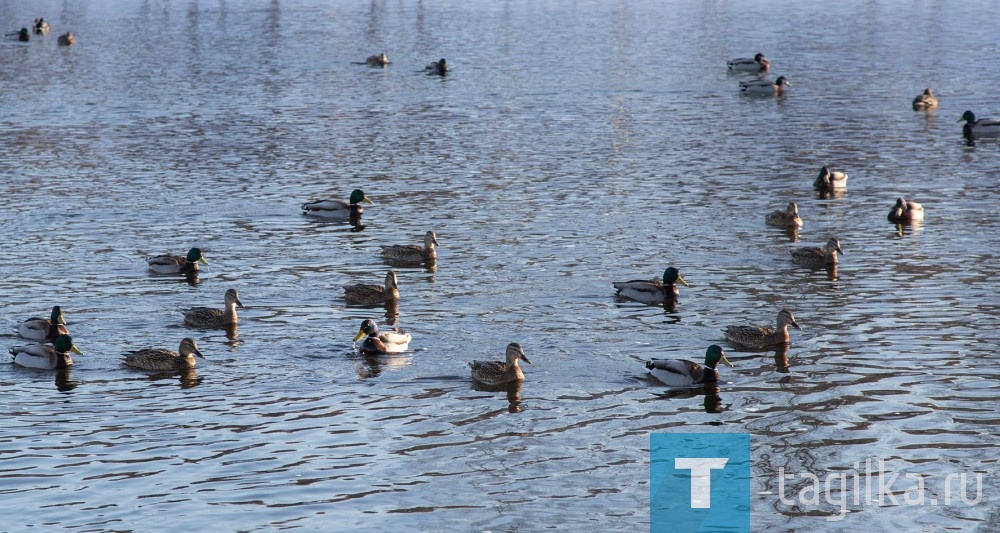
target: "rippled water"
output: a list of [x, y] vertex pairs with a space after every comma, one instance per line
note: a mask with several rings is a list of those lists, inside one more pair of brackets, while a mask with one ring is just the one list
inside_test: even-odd
[[[81, 355], [72, 370], [56, 373], [0, 365], [6, 412], [0, 424], [3, 530], [38, 528], [191, 530], [212, 523], [231, 530], [275, 529], [647, 530], [649, 432], [723, 431], [752, 433], [754, 531], [996, 530], [1000, 320], [996, 251], [1000, 239], [998, 142], [963, 144], [956, 118], [966, 109], [996, 117], [1000, 44], [990, 23], [1000, 12], [992, 3], [860, 1], [817, 4], [794, 2], [611, 3], [389, 2], [0, 2], [4, 32], [43, 16], [54, 26], [49, 36], [0, 42], [0, 231], [6, 328], [62, 304]], [[905, 474], [928, 475], [927, 496], [938, 496], [948, 473], [986, 473], [978, 505], [923, 506], [860, 504], [836, 523], [837, 504], [789, 505], [779, 499], [776, 473], [842, 471], [879, 457], [906, 490]], [[787, 352], [748, 352], [726, 347], [736, 366], [716, 389], [671, 392], [646, 381], [642, 361], [652, 357], [699, 358], [729, 323], [769, 323], [782, 306], [793, 310], [801, 326]], [[416, 242], [431, 228], [441, 243], [437, 268], [398, 268], [402, 301], [397, 309], [345, 307], [339, 286], [385, 277], [377, 245]], [[119, 366], [122, 353], [144, 346], [175, 347], [183, 336], [195, 335], [206, 358], [192, 375], [151, 376]], [[516, 339], [533, 362], [521, 389], [493, 392], [471, 387], [466, 361], [494, 357]], [[610, 281], [660, 275], [667, 264], [677, 266], [689, 282], [675, 310], [614, 300]], [[784, 98], [743, 99], [724, 60], [761, 51], [794, 86]], [[384, 359], [355, 356], [351, 340], [362, 318], [406, 327], [414, 336], [410, 353]], [[229, 287], [238, 287], [243, 302], [237, 339], [183, 328], [180, 311], [196, 305], [220, 306]], [[359, 186], [374, 199], [360, 226], [303, 217], [298, 205], [323, 196], [343, 197]], [[209, 262], [196, 283], [146, 275], [144, 257], [201, 246]], [[845, 252], [837, 273], [797, 268], [789, 262], [789, 247], [823, 242], [838, 235]], [[920, 226], [895, 227], [884, 218], [899, 194], [925, 204], [928, 219]], [[824, 163], [849, 172], [849, 189], [835, 198], [819, 198], [810, 183]], [[763, 214], [797, 200], [806, 225], [795, 234], [764, 226]], [[910, 100], [929, 85], [939, 95], [939, 111], [911, 112]], [[444, 56], [454, 68], [446, 79], [423, 75], [423, 65]], [[393, 63], [384, 70], [355, 63], [384, 49]], [[57, 48], [54, 37], [69, 28], [78, 38], [73, 48]], [[5, 348], [24, 343], [8, 332], [0, 340]]]

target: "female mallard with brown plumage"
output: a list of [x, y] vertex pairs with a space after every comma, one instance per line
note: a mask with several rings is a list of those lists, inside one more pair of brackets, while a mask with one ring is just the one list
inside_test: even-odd
[[926, 88], [922, 94], [915, 97], [912, 103], [913, 110], [917, 111], [934, 109], [938, 107], [938, 102], [936, 98], [933, 94], [931, 88]]
[[820, 268], [825, 266], [838, 264], [838, 253], [842, 254], [844, 253], [840, 246], [839, 241], [836, 237], [831, 237], [824, 247], [804, 247], [794, 248], [790, 250], [791, 257], [793, 262], [799, 265], [814, 268]]
[[328, 218], [339, 218], [343, 219], [352, 218], [356, 218], [362, 215], [363, 211], [362, 203], [373, 204], [372, 200], [366, 196], [364, 192], [360, 189], [356, 189], [350, 194], [349, 201], [345, 201], [336, 199], [327, 199], [306, 203], [301, 206], [304, 214]]
[[240, 300], [236, 289], [228, 289], [224, 296], [225, 307], [221, 310], [216, 308], [202, 307], [196, 307], [184, 312], [184, 324], [187, 326], [200, 329], [225, 329], [237, 324], [238, 318], [236, 312], [236, 307], [244, 308]]
[[14, 363], [25, 367], [51, 370], [66, 368], [74, 364], [70, 353], [83, 354], [74, 344], [72, 338], [66, 334], [56, 336], [52, 344], [38, 344], [14, 347], [9, 350], [10, 354], [14, 357]]
[[411, 339], [411, 335], [403, 331], [396, 329], [389, 331], [380, 331], [377, 325], [373, 320], [365, 319], [362, 323], [357, 335], [353, 338], [355, 343], [363, 338], [359, 351], [365, 355], [375, 355], [391, 353], [405, 352]]
[[707, 348], [705, 355], [704, 366], [689, 360], [678, 359], [674, 360], [662, 359], [654, 359], [645, 363], [650, 375], [667, 386], [678, 387], [715, 382], [719, 380], [717, 365], [721, 362], [733, 368], [732, 363], [728, 360], [722, 348], [717, 345], [712, 345]]
[[189, 250], [186, 256], [179, 256], [166, 254], [147, 258], [148, 269], [152, 272], [163, 274], [186, 274], [195, 272], [199, 270], [199, 263], [207, 265], [207, 261], [204, 257], [200, 248], [194, 247]]
[[662, 303], [666, 300], [675, 298], [680, 294], [676, 283], [680, 283], [686, 286], [689, 286], [675, 267], [668, 267], [664, 272], [662, 280], [632, 280], [624, 282], [612, 282], [613, 286], [617, 291], [616, 295], [646, 303]]
[[775, 226], [792, 227], [801, 227], [804, 223], [799, 216], [797, 204], [794, 202], [789, 202], [788, 206], [785, 211], [776, 210], [766, 215], [765, 220], [766, 224]]
[[382, 258], [390, 262], [403, 263], [416, 263], [431, 262], [435, 261], [437, 256], [436, 247], [438, 245], [435, 232], [428, 230], [424, 236], [424, 244], [422, 247], [417, 245], [380, 245]]
[[397, 275], [394, 271], [389, 270], [386, 275], [384, 285], [370, 284], [355, 284], [343, 286], [345, 300], [350, 304], [372, 304], [398, 300], [399, 296]]
[[72, 32], [68, 32], [57, 37], [57, 44], [60, 46], [72, 46], [75, 42], [75, 37]]
[[735, 344], [752, 348], [762, 348], [778, 344], [784, 344], [790, 342], [790, 338], [787, 327], [792, 326], [797, 329], [801, 329], [795, 320], [790, 310], [782, 308], [777, 315], [775, 328], [745, 325], [733, 325], [724, 329], [726, 339]]
[[522, 346], [516, 342], [512, 342], [506, 347], [505, 361], [481, 361], [475, 360], [469, 363], [472, 379], [484, 385], [497, 385], [524, 380], [524, 375], [518, 364], [519, 360], [532, 364], [525, 355]]
[[151, 371], [163, 371], [188, 370], [196, 367], [196, 356], [204, 358], [203, 354], [199, 351], [196, 342], [193, 338], [184, 338], [180, 342], [177, 352], [162, 348], [143, 349], [130, 352], [123, 358], [122, 364], [132, 368]]
[[383, 52], [377, 55], [370, 56], [365, 60], [366, 64], [373, 66], [378, 66], [382, 67], [386, 66], [389, 62], [387, 55]]
[[40, 341], [49, 340], [54, 340], [58, 335], [69, 335], [68, 330], [61, 306], [53, 306], [49, 319], [36, 317], [30, 318], [19, 324], [16, 331], [23, 338]]
[[887, 218], [890, 222], [897, 223], [908, 223], [923, 220], [924, 216], [924, 210], [921, 204], [911, 201], [907, 201], [903, 198], [899, 197], [894, 206], [890, 211]]

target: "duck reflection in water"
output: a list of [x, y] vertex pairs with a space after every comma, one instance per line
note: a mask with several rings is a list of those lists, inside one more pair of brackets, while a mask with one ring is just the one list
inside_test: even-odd
[[665, 400], [684, 399], [691, 399], [699, 396], [703, 396], [703, 407], [706, 413], [716, 414], [724, 412], [730, 409], [731, 404], [723, 404], [718, 383], [719, 382], [710, 382], [683, 389], [676, 388], [661, 392], [656, 393], [656, 396]]
[[789, 346], [788, 344], [775, 345], [774, 356], [775, 371], [779, 373], [788, 374], [790, 371], [790, 365], [787, 353]]
[[78, 380], [73, 379], [70, 368], [57, 369], [55, 376], [55, 385], [57, 390], [61, 392], [69, 392], [76, 388], [79, 384]]
[[524, 382], [521, 380], [495, 385], [489, 385], [473, 380], [472, 385], [473, 390], [484, 392], [505, 392], [508, 405], [506, 410], [510, 413], [519, 413], [525, 409], [520, 396]]
[[358, 354], [360, 360], [355, 367], [355, 372], [360, 379], [367, 379], [379, 377], [386, 370], [392, 371], [406, 366], [410, 364], [411, 360], [410, 356], [399, 354], [384, 354], [380, 355], [368, 354]]

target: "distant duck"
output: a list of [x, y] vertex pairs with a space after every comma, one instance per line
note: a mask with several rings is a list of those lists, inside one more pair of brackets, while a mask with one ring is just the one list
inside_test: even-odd
[[831, 237], [824, 247], [804, 247], [794, 248], [790, 251], [793, 262], [799, 265], [814, 268], [820, 268], [838, 263], [838, 253], [842, 254], [844, 253], [840, 246], [839, 241], [836, 237]]
[[63, 46], [69, 46], [75, 44], [75, 36], [70, 32], [60, 35], [57, 39], [58, 45]]
[[799, 227], [803, 226], [803, 221], [799, 216], [797, 204], [794, 202], [789, 202], [788, 206], [785, 211], [776, 210], [766, 215], [765, 220], [766, 224], [776, 226], [795, 227]]
[[790, 342], [790, 338], [787, 327], [792, 326], [797, 329], [801, 329], [795, 320], [790, 310], [783, 309], [778, 312], [776, 320], [776, 328], [745, 325], [739, 325], [729, 326], [723, 330], [728, 341], [741, 346], [752, 348], [763, 348], [778, 344], [786, 344]]
[[406, 351], [411, 338], [410, 334], [398, 329], [394, 329], [390, 331], [380, 331], [377, 325], [373, 320], [365, 319], [362, 323], [358, 333], [354, 338], [355, 343], [364, 338], [358, 351], [365, 355], [375, 355], [391, 353], [397, 353]]
[[996, 137], [1000, 136], [1000, 120], [996, 119], [981, 119], [977, 120], [975, 114], [971, 111], [966, 110], [957, 122], [967, 122], [963, 127], [963, 134], [967, 139], [971, 139], [979, 137]]
[[374, 66], [378, 66], [385, 67], [389, 62], [387, 55], [384, 52], [377, 55], [373, 55], [368, 57], [365, 62], [369, 65]]
[[789, 81], [783, 76], [779, 76], [774, 82], [764, 79], [740, 82], [740, 90], [742, 94], [766, 96], [780, 95], [784, 94], [784, 88], [791, 85]]
[[727, 62], [728, 70], [735, 72], [763, 73], [769, 71], [769, 62], [766, 58], [763, 53], [758, 53], [752, 58], [737, 58]]
[[936, 98], [933, 94], [931, 88], [926, 88], [922, 94], [915, 97], [912, 103], [913, 110], [917, 111], [934, 109], [938, 107], [938, 102]]
[[330, 199], [315, 201], [301, 205], [304, 214], [329, 218], [340, 218], [344, 219], [360, 217], [363, 212], [363, 207], [359, 204], [363, 203], [372, 204], [372, 200], [367, 197], [363, 191], [359, 189], [355, 189], [351, 194], [347, 202], [337, 199]]
[[50, 318], [46, 319], [37, 317], [30, 318], [17, 325], [17, 334], [26, 339], [41, 341], [48, 340], [54, 340], [57, 336], [69, 334], [61, 306], [54, 306], [51, 311]]
[[389, 270], [386, 275], [384, 285], [370, 284], [353, 284], [343, 286], [345, 300], [350, 304], [366, 304], [379, 303], [398, 300], [399, 296], [397, 275], [394, 271]]
[[612, 283], [619, 296], [646, 303], [662, 303], [666, 300], [675, 298], [680, 294], [676, 283], [680, 283], [686, 286], [689, 286], [675, 267], [667, 267], [663, 274], [662, 280], [634, 280]]
[[34, 26], [34, 33], [41, 35], [47, 34], [50, 30], [50, 24], [40, 17], [35, 19]]
[[911, 201], [907, 201], [903, 198], [899, 197], [896, 202], [895, 206], [891, 209], [887, 217], [890, 222], [897, 223], [907, 223], [915, 221], [919, 221], [924, 219], [924, 210], [921, 204]]
[[848, 177], [846, 173], [839, 171], [831, 171], [825, 165], [820, 169], [818, 177], [814, 181], [813, 185], [815, 189], [829, 192], [835, 189], [842, 189], [846, 188], [847, 181]]
[[425, 72], [431, 75], [436, 75], [443, 76], [447, 74], [450, 69], [444, 57], [439, 60], [439, 61], [428, 64], [425, 68]]
[[207, 261], [204, 257], [200, 248], [194, 247], [188, 251], [187, 256], [162, 255], [151, 257], [146, 260], [149, 270], [156, 273], [165, 274], [191, 273], [199, 270], [199, 263], [207, 265]]
[[222, 310], [216, 308], [202, 307], [196, 307], [184, 312], [184, 324], [187, 326], [200, 329], [225, 329], [237, 324], [238, 317], [236, 311], [237, 307], [243, 308], [244, 307], [240, 300], [236, 289], [228, 289], [224, 296], [225, 308]]
[[132, 368], [151, 371], [163, 371], [188, 370], [193, 369], [196, 365], [195, 355], [204, 358], [203, 354], [199, 351], [196, 342], [193, 338], [185, 338], [180, 341], [179, 348], [177, 352], [162, 348], [143, 349], [130, 352], [123, 358], [122, 364]]
[[68, 335], [59, 335], [53, 341], [53, 345], [43, 344], [37, 344], [15, 347], [9, 350], [14, 359], [14, 363], [25, 367], [43, 369], [62, 369], [74, 365], [70, 353], [83, 354], [74, 344], [72, 338]]
[[22, 28], [18, 33], [17, 31], [17, 36], [18, 40], [22, 42], [26, 42], [30, 41], [30, 34], [28, 28]]
[[437, 256], [436, 249], [437, 243], [435, 231], [427, 231], [423, 238], [424, 244], [422, 247], [417, 245], [380, 245], [382, 258], [390, 262], [405, 263], [414, 263], [431, 262], [435, 261]]
[[505, 361], [481, 361], [475, 360], [469, 363], [472, 380], [485, 385], [497, 385], [524, 380], [524, 375], [518, 364], [519, 359], [531, 364], [530, 360], [526, 357], [520, 344], [512, 341], [506, 348]]
[[680, 387], [698, 384], [717, 382], [719, 378], [717, 366], [720, 362], [733, 368], [733, 364], [727, 359], [722, 348], [718, 345], [712, 345], [707, 348], [705, 355], [704, 366], [689, 360], [677, 359], [654, 359], [645, 363], [650, 375], [665, 385], [673, 387]]

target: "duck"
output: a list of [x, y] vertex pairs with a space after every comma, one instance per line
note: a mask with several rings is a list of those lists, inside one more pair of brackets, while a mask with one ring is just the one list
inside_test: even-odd
[[384, 52], [377, 55], [370, 56], [366, 59], [365, 63], [372, 66], [378, 66], [385, 67], [389, 62], [387, 55]]
[[823, 191], [831, 191], [835, 189], [842, 189], [846, 187], [848, 175], [841, 171], [832, 171], [824, 165], [820, 170], [818, 175], [813, 184], [814, 188]]
[[14, 358], [13, 363], [26, 367], [51, 370], [68, 368], [74, 364], [70, 352], [82, 355], [81, 351], [76, 347], [69, 335], [63, 334], [55, 337], [52, 344], [36, 344], [10, 348], [9, 352]]
[[783, 76], [779, 76], [774, 82], [764, 79], [740, 82], [740, 88], [741, 94], [748, 94], [765, 96], [774, 95], [783, 95], [785, 86], [791, 86], [791, 83]]
[[762, 348], [779, 344], [786, 344], [790, 342], [790, 338], [787, 327], [791, 326], [801, 330], [789, 309], [782, 309], [777, 313], [776, 328], [744, 325], [737, 325], [729, 326], [724, 329], [726, 339], [737, 345], [753, 348]]
[[397, 353], [406, 351], [411, 340], [410, 334], [398, 329], [394, 329], [390, 331], [380, 331], [377, 325], [373, 320], [365, 319], [362, 323], [360, 328], [354, 339], [355, 344], [363, 338], [359, 351], [365, 355], [375, 355], [393, 353]]
[[188, 251], [187, 256], [177, 256], [168, 254], [151, 257], [146, 260], [149, 270], [156, 273], [165, 274], [176, 274], [180, 273], [187, 274], [199, 271], [199, 263], [207, 265], [207, 261], [204, 257], [200, 248], [194, 247]]
[[50, 30], [50, 26], [48, 22], [44, 21], [44, 19], [40, 17], [35, 19], [33, 30], [36, 34], [43, 35], [47, 34]]
[[393, 270], [389, 270], [386, 275], [384, 285], [370, 284], [353, 284], [343, 286], [345, 300], [350, 304], [366, 304], [388, 302], [399, 300], [398, 282], [397, 275]]
[[236, 307], [245, 308], [240, 299], [236, 289], [228, 289], [224, 294], [225, 309], [221, 310], [216, 308], [202, 307], [195, 307], [184, 312], [184, 324], [187, 326], [200, 329], [225, 329], [237, 324], [238, 319], [236, 311]]
[[818, 268], [838, 264], [838, 253], [844, 254], [836, 237], [830, 237], [824, 247], [805, 247], [793, 248], [790, 252], [793, 262], [799, 265], [814, 268]]
[[766, 224], [774, 226], [799, 227], [803, 226], [803, 220], [799, 217], [797, 204], [794, 201], [789, 203], [785, 211], [780, 210], [776, 210], [766, 215], [765, 220]]
[[204, 358], [203, 354], [199, 351], [196, 342], [193, 338], [187, 337], [182, 339], [177, 352], [162, 348], [152, 348], [142, 349], [130, 352], [122, 359], [122, 364], [132, 368], [151, 371], [159, 371], [190, 370], [196, 366], [195, 356]]
[[938, 107], [938, 102], [936, 98], [933, 94], [931, 88], [926, 88], [924, 92], [913, 99], [912, 106], [915, 111], [934, 109]]
[[445, 76], [449, 70], [449, 67], [447, 63], [445, 58], [441, 58], [439, 61], [433, 62], [429, 64], [425, 67], [425, 72], [431, 75]]
[[394, 262], [405, 263], [411, 263], [434, 262], [437, 257], [436, 248], [438, 242], [434, 231], [427, 231], [423, 239], [424, 243], [423, 247], [416, 245], [384, 245], [380, 246], [383, 259]]
[[894, 206], [890, 211], [887, 218], [890, 222], [899, 223], [906, 223], [916, 221], [923, 220], [924, 216], [924, 210], [921, 204], [911, 201], [906, 201], [903, 197], [899, 197]]
[[530, 360], [525, 356], [522, 346], [516, 342], [510, 342], [507, 347], [505, 353], [505, 361], [481, 361], [475, 360], [469, 363], [471, 374], [473, 380], [484, 385], [500, 385], [524, 380], [524, 375], [518, 363], [522, 360], [531, 365]]
[[958, 123], [964, 121], [967, 123], [963, 126], [963, 135], [968, 139], [972, 139], [975, 137], [995, 137], [1000, 136], [1000, 120], [996, 119], [976, 119], [975, 115], [972, 111], [968, 110], [958, 119]]
[[30, 318], [17, 325], [17, 334], [24, 338], [37, 341], [54, 340], [57, 336], [69, 334], [61, 306], [53, 306], [49, 319], [45, 319], [37, 317]]
[[26, 42], [30, 41], [30, 34], [28, 28], [23, 28], [17, 32], [17, 36], [18, 40], [22, 42]]
[[301, 206], [304, 214], [329, 218], [355, 218], [361, 216], [363, 209], [360, 203], [373, 204], [372, 200], [360, 189], [355, 189], [351, 193], [347, 202], [335, 199], [327, 199], [306, 203]]
[[758, 53], [752, 58], [737, 58], [726, 62], [729, 71], [740, 72], [761, 73], [769, 71], [769, 62], [766, 58], [763, 53]]
[[662, 280], [634, 280], [612, 283], [617, 295], [634, 300], [649, 303], [662, 303], [666, 300], [675, 298], [680, 294], [676, 282], [688, 286], [688, 284], [675, 267], [669, 267], [664, 270]]
[[733, 365], [727, 358], [721, 346], [713, 344], [706, 349], [704, 366], [686, 359], [654, 359], [645, 363], [645, 367], [649, 370], [649, 375], [665, 385], [673, 387], [680, 387], [698, 384], [711, 383], [719, 381], [717, 366], [720, 362], [733, 368]]
[[72, 32], [68, 32], [57, 37], [57, 41], [58, 45], [63, 46], [69, 46], [75, 44], [75, 38]]

